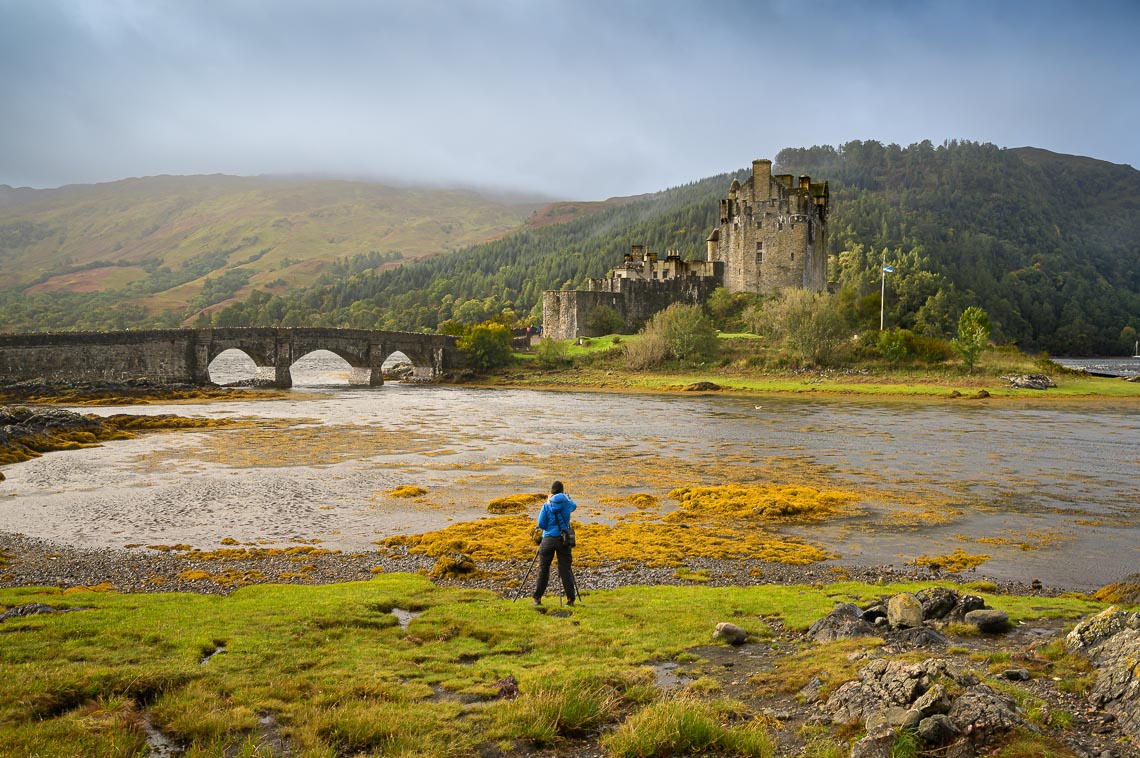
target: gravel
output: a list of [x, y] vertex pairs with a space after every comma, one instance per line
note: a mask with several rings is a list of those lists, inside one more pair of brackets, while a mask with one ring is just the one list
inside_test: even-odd
[[[36, 586], [71, 587], [109, 585], [118, 592], [190, 592], [204, 594], [227, 594], [238, 586], [257, 583], [320, 584], [368, 580], [377, 573], [408, 572], [428, 573], [435, 563], [431, 557], [400, 552], [390, 555], [377, 552], [317, 555], [277, 555], [239, 559], [195, 559], [174, 551], [164, 552], [141, 547], [129, 550], [93, 549], [57, 544], [0, 531], [0, 587]], [[666, 585], [742, 586], [807, 584], [816, 585], [846, 580], [876, 583], [921, 580], [962, 582], [986, 579], [975, 573], [964, 575], [933, 573], [925, 569], [825, 564], [795, 566], [757, 561], [721, 561], [710, 559], [687, 560], [688, 575], [707, 576], [707, 581], [696, 582], [676, 576], [676, 569], [626, 562], [577, 562], [574, 573], [581, 593], [627, 586]], [[474, 576], [438, 580], [439, 585], [487, 589], [510, 596], [530, 566], [530, 560], [484, 562]], [[1055, 596], [1066, 590], [1025, 583], [990, 579], [1000, 594]], [[216, 576], [227, 575], [233, 580], [179, 578], [182, 573], [197, 570]], [[550, 592], [558, 590], [556, 580]], [[532, 571], [527, 584], [535, 579]]]

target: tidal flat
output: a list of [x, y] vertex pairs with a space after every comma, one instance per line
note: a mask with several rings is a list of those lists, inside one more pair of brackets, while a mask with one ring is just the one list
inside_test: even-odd
[[[575, 516], [586, 532], [580, 560], [647, 561], [680, 569], [721, 552], [772, 549], [777, 560], [812, 563], [839, 576], [858, 566], [916, 566], [1067, 589], [1092, 590], [1134, 572], [1140, 540], [1140, 417], [1131, 403], [965, 403], [852, 398], [816, 398], [568, 392], [390, 384], [383, 387], [308, 386], [293, 399], [98, 408], [95, 413], [166, 413], [236, 421], [228, 426], [118, 440], [97, 448], [58, 452], [7, 468], [0, 499], [6, 532], [77, 548], [159, 553], [176, 547], [220, 556], [239, 545], [281, 549], [305, 545], [348, 556], [393, 549], [392, 539], [442, 532], [442, 541], [501, 543], [493, 559], [527, 558], [525, 516], [488, 512], [498, 498], [546, 492], [552, 480], [561, 479], [580, 506]], [[845, 505], [818, 518], [799, 511], [759, 520], [747, 504], [750, 497], [818, 500], [838, 492]], [[744, 506], [688, 508], [683, 492], [712, 487], [721, 501], [737, 488]], [[412, 498], [392, 495], [402, 486], [425, 490]]]

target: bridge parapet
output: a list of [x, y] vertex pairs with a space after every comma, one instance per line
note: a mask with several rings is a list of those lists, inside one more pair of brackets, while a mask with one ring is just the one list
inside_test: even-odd
[[23, 334], [0, 334], [0, 383], [39, 379], [51, 383], [83, 381], [120, 381], [142, 379], [163, 383], [209, 383], [209, 364], [224, 351], [235, 348], [247, 354], [258, 368], [259, 378], [277, 387], [291, 387], [290, 367], [298, 359], [315, 350], [329, 350], [344, 359], [354, 369], [353, 379], [359, 383], [383, 385], [382, 364], [394, 351], [404, 353], [414, 365], [417, 377], [433, 378], [464, 365], [454, 338], [447, 335], [347, 329], [251, 327], [229, 328]]

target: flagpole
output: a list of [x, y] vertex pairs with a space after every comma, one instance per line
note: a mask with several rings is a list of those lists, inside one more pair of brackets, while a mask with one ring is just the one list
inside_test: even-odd
[[881, 271], [881, 278], [880, 321], [880, 331], [884, 331], [885, 298], [885, 283], [886, 265], [885, 261], [886, 255], [886, 248], [884, 247], [883, 251]]

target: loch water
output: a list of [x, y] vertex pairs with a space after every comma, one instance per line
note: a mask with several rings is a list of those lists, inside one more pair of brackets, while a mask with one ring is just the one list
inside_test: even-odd
[[[630, 394], [493, 389], [392, 383], [376, 388], [348, 386], [347, 367], [331, 356], [293, 370], [296, 386], [285, 400], [264, 399], [255, 392], [243, 401], [76, 409], [95, 413], [166, 413], [240, 420], [232, 427], [151, 434], [90, 449], [58, 452], [6, 468], [0, 491], [0, 529], [69, 544], [108, 547], [185, 544], [211, 550], [227, 539], [278, 546], [303, 542], [352, 552], [369, 550], [381, 537], [420, 532], [487, 516], [487, 502], [502, 495], [546, 491], [553, 478], [564, 479], [584, 521], [612, 521], [627, 509], [622, 499], [639, 492], [653, 494], [667, 510], [673, 486], [741, 482], [783, 482], [859, 491], [865, 498], [859, 515], [784, 530], [842, 555], [836, 564], [892, 565], [956, 550], [991, 555], [979, 574], [1088, 590], [1140, 570], [1140, 409], [1135, 403], [947, 400], [889, 400], [772, 396]], [[389, 496], [392, 489], [408, 483], [428, 489], [427, 497], [406, 501]]]

